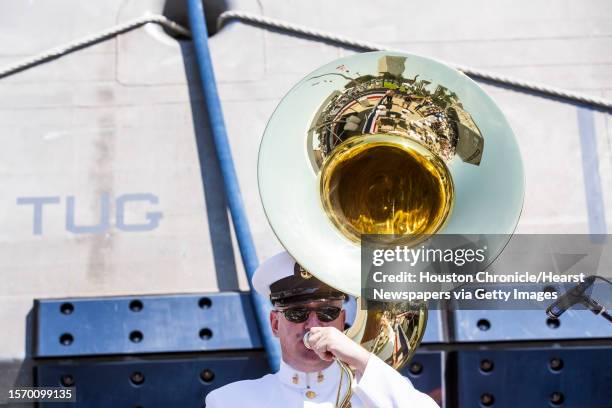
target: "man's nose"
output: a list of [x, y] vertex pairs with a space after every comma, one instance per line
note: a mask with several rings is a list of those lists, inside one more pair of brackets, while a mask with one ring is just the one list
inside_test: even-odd
[[305, 327], [307, 329], [309, 329], [313, 327], [319, 327], [321, 324], [316, 312], [314, 311], [309, 311], [308, 319], [306, 320]]

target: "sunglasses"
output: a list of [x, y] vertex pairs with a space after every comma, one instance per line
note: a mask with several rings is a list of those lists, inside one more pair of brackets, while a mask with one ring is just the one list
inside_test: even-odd
[[292, 323], [302, 323], [307, 320], [311, 311], [315, 312], [319, 321], [324, 322], [330, 322], [338, 318], [341, 311], [341, 307], [327, 306], [316, 307], [318, 308], [292, 307], [286, 309], [278, 310], [277, 311], [284, 314], [285, 318]]

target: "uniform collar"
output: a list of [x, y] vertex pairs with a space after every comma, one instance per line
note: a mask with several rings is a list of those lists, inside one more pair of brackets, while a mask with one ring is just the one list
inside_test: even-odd
[[337, 363], [333, 362], [330, 366], [323, 370], [318, 372], [311, 372], [307, 373], [296, 370], [281, 359], [280, 368], [277, 373], [279, 380], [283, 383], [292, 387], [303, 389], [307, 388], [314, 389], [321, 389], [331, 387], [337, 387], [339, 383], [341, 370]]

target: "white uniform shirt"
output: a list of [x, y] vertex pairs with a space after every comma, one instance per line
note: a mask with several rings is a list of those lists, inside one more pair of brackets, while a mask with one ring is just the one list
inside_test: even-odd
[[[276, 374], [269, 374], [255, 380], [238, 381], [219, 388], [208, 394], [206, 398], [206, 408], [225, 408], [229, 407], [250, 408], [272, 408], [276, 407], [289, 408], [297, 407], [312, 408], [334, 408], [342, 369], [334, 362], [320, 374], [298, 372], [282, 361], [280, 369]], [[427, 395], [415, 389], [410, 381], [376, 356], [371, 355], [362, 377], [353, 383], [353, 395], [351, 401], [352, 408], [390, 408], [394, 407], [405, 408], [439, 408], [437, 404]], [[340, 400], [345, 395], [347, 384], [346, 375], [344, 377]]]

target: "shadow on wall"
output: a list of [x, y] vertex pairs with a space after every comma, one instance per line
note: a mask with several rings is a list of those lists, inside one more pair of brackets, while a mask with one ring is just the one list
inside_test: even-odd
[[[32, 331], [34, 327], [33, 312], [33, 307], [26, 316], [25, 323], [25, 357], [23, 361], [16, 360], [10, 361], [0, 361], [0, 390], [7, 390], [26, 387], [30, 387], [34, 386], [34, 367], [35, 363], [32, 359], [33, 349], [33, 335]], [[0, 408], [34, 408], [34, 403], [8, 403], [8, 395], [0, 395]]]
[[193, 124], [196, 140], [206, 208], [201, 210], [206, 212], [218, 286], [220, 291], [234, 291], [239, 289], [236, 267], [232, 242], [230, 226], [222, 176], [215, 150], [201, 86], [192, 41], [181, 41], [180, 45], [188, 84]]

